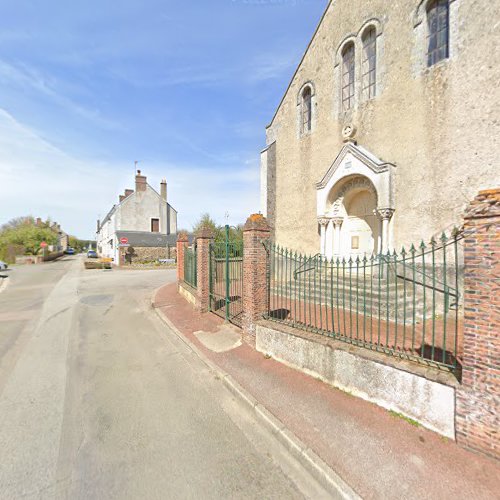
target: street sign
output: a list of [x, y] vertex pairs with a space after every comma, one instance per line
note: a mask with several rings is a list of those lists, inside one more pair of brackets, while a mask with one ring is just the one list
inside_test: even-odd
[[46, 248], [48, 246], [46, 242], [44, 241], [43, 240], [40, 244], [41, 249], [42, 248]]
[[128, 238], [124, 237], [120, 238], [120, 242], [123, 246], [124, 245], [128, 244]]

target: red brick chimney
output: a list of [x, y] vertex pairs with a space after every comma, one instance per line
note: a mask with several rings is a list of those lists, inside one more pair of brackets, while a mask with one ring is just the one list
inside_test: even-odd
[[135, 178], [136, 190], [138, 192], [142, 192], [146, 191], [147, 180], [146, 176], [141, 175], [141, 170], [137, 170], [137, 174]]
[[165, 201], [167, 201], [167, 183], [166, 179], [162, 179], [160, 186], [160, 190], [161, 198]]

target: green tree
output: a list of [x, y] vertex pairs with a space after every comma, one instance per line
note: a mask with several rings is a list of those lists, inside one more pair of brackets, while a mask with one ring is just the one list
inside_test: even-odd
[[203, 213], [193, 227], [193, 231], [195, 234], [201, 229], [207, 228], [212, 230], [215, 233], [220, 230], [220, 227], [210, 215], [209, 213]]
[[[208, 228], [212, 230], [214, 234], [214, 239], [216, 243], [224, 242], [226, 237], [225, 232], [225, 225], [218, 225], [212, 217], [207, 213], [205, 213], [200, 216], [200, 218], [193, 227], [194, 233], [203, 228]], [[235, 226], [237, 227], [230, 226], [229, 231], [229, 241], [236, 244], [237, 243], [241, 244], [243, 240], [243, 231], [242, 233], [243, 226], [241, 225]]]
[[57, 244], [58, 240], [57, 234], [47, 227], [35, 225], [32, 217], [22, 217], [14, 219], [3, 226], [0, 231], [0, 257], [12, 262], [13, 258], [12, 254], [14, 248], [17, 251], [24, 250], [24, 253], [35, 255], [41, 251], [40, 243], [44, 241], [49, 245], [53, 245]]

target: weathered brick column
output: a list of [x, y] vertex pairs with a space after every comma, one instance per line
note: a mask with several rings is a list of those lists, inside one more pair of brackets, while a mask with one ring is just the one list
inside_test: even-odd
[[245, 340], [255, 346], [255, 339], [256, 323], [267, 310], [267, 268], [268, 262], [267, 251], [262, 242], [270, 237], [270, 228], [266, 219], [260, 214], [253, 214], [246, 220], [243, 230], [243, 329]]
[[500, 189], [481, 191], [470, 205], [465, 214], [465, 244], [464, 306], [465, 312], [464, 329], [462, 386], [457, 390], [456, 403], [456, 429], [457, 441], [464, 446], [500, 459], [500, 267]]
[[197, 234], [197, 310], [201, 312], [207, 312], [209, 308], [209, 284], [210, 278], [209, 274], [210, 244], [212, 242], [214, 235], [212, 230], [208, 228], [201, 228]]
[[188, 244], [188, 236], [184, 233], [179, 233], [177, 241], [177, 246], [176, 250], [177, 258], [177, 281], [184, 281], [184, 251]]

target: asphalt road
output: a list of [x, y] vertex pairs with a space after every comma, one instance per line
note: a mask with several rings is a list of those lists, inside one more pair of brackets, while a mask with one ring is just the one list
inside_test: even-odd
[[10, 285], [0, 294], [0, 498], [136, 499], [185, 498], [323, 498], [326, 493], [252, 415], [207, 369], [197, 356], [158, 319], [150, 307], [151, 292], [164, 283], [175, 279], [174, 271], [85, 271], [78, 256], [43, 265], [19, 267], [10, 272]]

